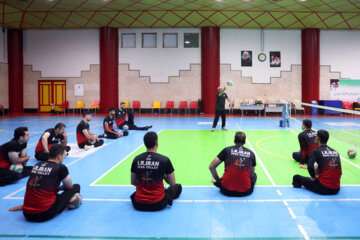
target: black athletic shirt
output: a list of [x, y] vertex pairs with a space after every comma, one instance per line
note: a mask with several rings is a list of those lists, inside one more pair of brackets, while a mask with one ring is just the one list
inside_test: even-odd
[[324, 145], [317, 148], [311, 152], [309, 161], [308, 166], [308, 172], [313, 179], [315, 176], [314, 165], [315, 161], [318, 165], [318, 179], [321, 184], [327, 188], [334, 189], [340, 189], [340, 179], [342, 174], [340, 158], [339, 153], [333, 149]]
[[110, 130], [114, 130], [113, 124], [114, 122], [114, 117], [111, 118], [109, 115], [105, 117], [103, 123], [103, 127], [105, 132], [106, 131], [105, 126], [105, 122], [107, 122]]
[[62, 164], [58, 164], [50, 161], [46, 161], [37, 164], [33, 166], [29, 179], [27, 183], [23, 209], [24, 213], [34, 214], [43, 212], [49, 209], [56, 200], [58, 187], [63, 179], [69, 175], [68, 170], [66, 166]]
[[80, 144], [86, 142], [88, 142], [88, 140], [84, 134], [83, 131], [85, 129], [89, 130], [90, 128], [88, 123], [84, 123], [86, 122], [84, 120], [80, 120], [82, 121], [78, 124], [76, 131], [77, 143]]
[[163, 181], [165, 173], [167, 175], [173, 173], [174, 169], [171, 162], [169, 158], [160, 154], [151, 152], [146, 152], [137, 156], [133, 161], [131, 168], [131, 172], [136, 174], [137, 178], [137, 184], [135, 196], [136, 201], [143, 203], [149, 204], [158, 202], [163, 199], [165, 195]]
[[59, 134], [56, 136], [54, 128], [50, 128], [46, 130], [45, 131], [41, 136], [36, 147], [35, 152], [36, 153], [45, 150], [42, 143], [42, 137], [46, 132], [50, 133], [50, 135], [47, 140], [48, 146], [48, 150], [54, 144], [58, 144], [62, 141], [64, 140], [64, 136], [61, 134]]
[[228, 97], [226, 93], [223, 93], [223, 94], [219, 96], [219, 93], [217, 93], [216, 98], [216, 110], [225, 110], [225, 99], [229, 98]]
[[315, 143], [315, 141], [317, 134], [315, 131], [311, 130], [306, 130], [304, 131], [298, 135], [298, 141], [299, 139], [301, 157], [300, 162], [302, 164], [304, 164], [306, 157], [309, 157], [311, 152], [316, 148], [319, 146]]
[[0, 146], [0, 168], [9, 169], [10, 165], [11, 167], [12, 162], [10, 161], [8, 153], [11, 152], [16, 152], [20, 158], [21, 156], [21, 152], [27, 147], [27, 143], [21, 144], [16, 140], [12, 139], [12, 140]]
[[126, 110], [122, 110], [120, 107], [120, 109], [116, 109], [115, 119], [116, 123], [117, 127], [118, 126], [125, 121], [126, 121]]
[[250, 150], [242, 146], [232, 146], [223, 149], [217, 157], [221, 161], [225, 163], [225, 171], [221, 183], [224, 188], [230, 191], [244, 192], [248, 191], [251, 187], [251, 176], [250, 178], [252, 167], [256, 167], [256, 161], [254, 153]]

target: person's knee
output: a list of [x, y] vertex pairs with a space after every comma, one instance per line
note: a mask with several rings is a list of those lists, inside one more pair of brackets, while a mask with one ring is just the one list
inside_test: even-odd
[[75, 192], [76, 191], [78, 193], [80, 193], [80, 185], [78, 184], [73, 184], [73, 188]]

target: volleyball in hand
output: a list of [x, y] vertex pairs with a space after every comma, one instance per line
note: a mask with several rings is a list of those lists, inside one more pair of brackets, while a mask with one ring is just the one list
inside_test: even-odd
[[228, 82], [227, 80], [227, 84], [230, 88], [233, 84], [233, 83], [230, 79]]
[[23, 171], [23, 165], [19, 163], [17, 164], [12, 164], [9, 168], [9, 170], [14, 171], [20, 173]]
[[122, 129], [127, 130], [129, 129], [129, 126], [128, 125], [124, 125], [122, 128]]
[[349, 158], [352, 159], [356, 158], [357, 152], [354, 150], [349, 150], [347, 153]]
[[82, 195], [81, 197], [80, 193], [75, 193], [68, 203], [67, 206], [70, 209], [75, 209], [79, 207], [81, 205], [82, 201]]

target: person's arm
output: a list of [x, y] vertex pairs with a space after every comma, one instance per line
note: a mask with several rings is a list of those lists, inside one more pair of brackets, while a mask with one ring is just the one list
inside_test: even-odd
[[10, 160], [12, 164], [19, 164], [17, 163], [25, 164], [30, 158], [30, 157], [25, 151], [25, 154], [21, 153], [21, 155], [19, 158], [19, 154], [16, 152], [9, 152], [8, 155]]
[[176, 181], [175, 180], [175, 176], [174, 172], [173, 172], [169, 174], [165, 174], [164, 179], [167, 183], [171, 186], [175, 185]]
[[59, 186], [59, 188], [57, 189], [61, 190], [68, 189], [72, 189], [73, 187], [72, 181], [69, 174], [62, 180], [63, 185]]
[[226, 89], [225, 85], [223, 89], [219, 94], [220, 97], [225, 91]]
[[113, 133], [119, 136], [122, 136], [122, 132], [116, 132], [112, 130], [110, 130], [108, 122], [105, 122], [104, 125], [106, 131]]
[[299, 134], [298, 137], [300, 148], [300, 163], [299, 167], [304, 169], [308, 169], [307, 168], [304, 163], [306, 155], [305, 157], [305, 150], [307, 147], [306, 139], [304, 138], [303, 134]]
[[137, 186], [137, 177], [135, 173], [131, 172], [131, 183], [132, 185]]
[[316, 178], [315, 170], [314, 168], [314, 164], [316, 161], [316, 155], [314, 151], [310, 154], [310, 156], [308, 164], [308, 171], [312, 180], [315, 180]]
[[67, 134], [64, 130], [63, 137], [65, 138], [61, 141], [61, 145], [66, 146], [67, 144]]
[[85, 137], [89, 140], [96, 140], [97, 139], [96, 135], [90, 133], [90, 131], [86, 129], [83, 129], [82, 131]]
[[50, 135], [50, 134], [49, 132], [45, 132], [42, 137], [41, 140], [44, 150], [44, 151], [48, 153], [49, 152], [48, 145], [48, 139]]
[[209, 169], [213, 177], [216, 181], [220, 181], [220, 178], [219, 177], [216, 169], [217, 167], [221, 162], [219, 158], [217, 156], [211, 163], [209, 167]]

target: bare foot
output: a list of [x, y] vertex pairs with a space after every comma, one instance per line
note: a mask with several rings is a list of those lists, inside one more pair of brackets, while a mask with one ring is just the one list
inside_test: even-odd
[[307, 166], [303, 165], [305, 164], [300, 164], [299, 167], [305, 169], [307, 169]]
[[8, 210], [8, 211], [13, 212], [14, 211], [18, 211], [22, 210], [23, 206], [24, 205], [20, 205], [18, 206], [13, 207], [9, 209]]

